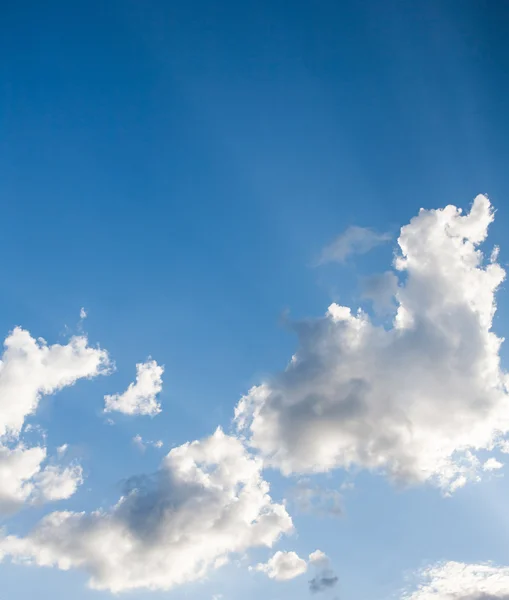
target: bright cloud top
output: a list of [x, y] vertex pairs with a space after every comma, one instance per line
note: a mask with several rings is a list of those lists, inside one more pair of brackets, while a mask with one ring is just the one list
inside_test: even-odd
[[135, 383], [131, 383], [125, 392], [121, 394], [109, 395], [105, 396], [105, 412], [117, 411], [129, 415], [146, 415], [153, 416], [161, 412], [161, 407], [157, 399], [157, 395], [162, 391], [162, 376], [165, 369], [154, 360], [150, 360], [144, 363], [138, 363], [136, 366], [137, 374]]
[[42, 339], [35, 340], [29, 332], [16, 327], [4, 342], [5, 349], [0, 362], [0, 514], [9, 514], [17, 510], [26, 502], [39, 502], [69, 498], [82, 482], [82, 471], [78, 464], [64, 468], [54, 465], [42, 467], [47, 455], [46, 447], [26, 447], [20, 440], [21, 431], [27, 417], [35, 412], [42, 396], [50, 394], [75, 383], [79, 379], [92, 377], [109, 371], [109, 360], [106, 351], [88, 346], [86, 336], [73, 337], [66, 345], [55, 344], [50, 346]]
[[421, 574], [422, 582], [415, 591], [405, 594], [401, 600], [509, 600], [509, 567], [499, 567], [487, 564], [466, 564], [458, 562], [447, 562], [424, 570]]
[[481, 449], [491, 449], [509, 429], [509, 405], [507, 391], [507, 376], [500, 368], [499, 351], [501, 340], [490, 330], [495, 309], [495, 292], [505, 276], [494, 254], [486, 265], [478, 247], [485, 239], [494, 214], [487, 198], [481, 194], [475, 200], [470, 212], [464, 215], [454, 205], [438, 210], [423, 210], [402, 229], [398, 241], [400, 253], [395, 260], [395, 269], [406, 275], [397, 288], [395, 300], [397, 309], [391, 329], [375, 326], [361, 310], [354, 314], [346, 307], [332, 304], [324, 318], [294, 324], [299, 340], [299, 348], [286, 370], [251, 390], [236, 407], [236, 422], [247, 432], [250, 444], [261, 452], [268, 462], [286, 474], [323, 472], [336, 468], [359, 467], [388, 473], [390, 477], [408, 483], [430, 481], [450, 492], [483, 471], [474, 453]]
[[10, 555], [14, 560], [34, 562], [42, 566], [56, 566], [61, 569], [78, 568], [89, 573], [91, 587], [116, 592], [137, 588], [166, 589], [204, 577], [209, 571], [227, 562], [231, 553], [240, 553], [257, 546], [271, 547], [282, 534], [293, 530], [292, 520], [282, 505], [273, 503], [269, 495], [269, 486], [261, 475], [261, 462], [249, 455], [241, 442], [218, 429], [211, 437], [172, 449], [163, 461], [159, 471], [152, 476], [134, 477], [128, 484], [125, 494], [111, 510], [89, 513], [55, 512], [45, 517], [26, 538], [10, 536], [0, 539], [0, 556]]

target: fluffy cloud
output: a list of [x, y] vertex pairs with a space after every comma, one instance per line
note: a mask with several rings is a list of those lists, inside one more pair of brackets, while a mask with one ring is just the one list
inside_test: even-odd
[[29, 332], [16, 327], [4, 342], [5, 349], [0, 361], [0, 514], [11, 514], [27, 502], [38, 502], [68, 498], [82, 482], [81, 466], [75, 465], [64, 468], [54, 465], [43, 467], [47, 452], [45, 446], [26, 447], [20, 440], [21, 431], [27, 417], [36, 411], [41, 397], [55, 392], [74, 383], [81, 378], [89, 378], [108, 371], [109, 364], [107, 352], [89, 346], [86, 338], [82, 336], [74, 337], [65, 345], [55, 344], [50, 346], [42, 339], [35, 340]]
[[153, 416], [161, 412], [161, 407], [157, 400], [157, 395], [162, 391], [162, 375], [165, 369], [152, 359], [144, 363], [138, 363], [136, 366], [137, 374], [135, 383], [131, 383], [125, 392], [121, 394], [109, 395], [105, 396], [105, 412], [109, 412], [116, 411], [131, 415], [146, 415]]
[[249, 455], [241, 442], [218, 429], [211, 437], [172, 449], [163, 461], [159, 470], [152, 476], [133, 477], [127, 484], [124, 496], [109, 510], [90, 513], [54, 512], [45, 517], [26, 538], [8, 536], [0, 539], [0, 556], [62, 569], [79, 568], [90, 574], [90, 587], [117, 592], [136, 588], [165, 589], [204, 577], [210, 570], [224, 564], [232, 553], [241, 553], [254, 546], [271, 547], [283, 533], [289, 533], [293, 527], [291, 519], [282, 505], [273, 503], [269, 495], [269, 486], [261, 475], [261, 461]]
[[35, 412], [42, 395], [48, 395], [73, 384], [79, 379], [93, 377], [107, 371], [109, 365], [107, 352], [88, 346], [87, 338], [83, 336], [72, 337], [67, 345], [54, 344], [50, 346], [42, 339], [35, 340], [29, 332], [16, 327], [4, 342], [5, 349], [0, 362], [0, 437], [6, 435], [19, 435], [26, 417]]
[[350, 254], [364, 254], [377, 246], [390, 240], [391, 236], [386, 233], [377, 233], [371, 229], [355, 226], [350, 226], [328, 246], [323, 249], [319, 264], [324, 264], [330, 262], [338, 262], [343, 263]]
[[279, 581], [284, 581], [292, 579], [306, 572], [307, 570], [307, 561], [301, 558], [294, 552], [286, 552], [278, 551], [269, 559], [267, 563], [260, 563], [255, 568], [256, 571], [262, 572], [267, 574], [269, 578]]
[[269, 463], [281, 469], [284, 474], [322, 472], [335, 468], [359, 467], [384, 472], [394, 479], [407, 483], [430, 481], [450, 492], [482, 471], [475, 452], [481, 449], [491, 449], [509, 429], [508, 376], [500, 369], [499, 352], [501, 341], [490, 329], [496, 308], [494, 295], [505, 274], [493, 255], [486, 265], [478, 247], [485, 239], [494, 215], [488, 199], [481, 195], [476, 198], [470, 212], [464, 215], [454, 205], [438, 210], [423, 210], [402, 229], [398, 241], [400, 252], [395, 261], [395, 269], [405, 275], [396, 292], [397, 309], [392, 328], [376, 327], [365, 313], [352, 314], [349, 308], [332, 303], [324, 318], [294, 324], [300, 345], [286, 370], [251, 390], [236, 407], [236, 420], [239, 427], [245, 430], [251, 445], [260, 451]]
[[401, 600], [509, 600], [509, 567], [498, 567], [488, 564], [467, 564], [456, 562], [447, 562], [424, 570], [421, 574], [422, 582], [415, 591], [405, 594]]

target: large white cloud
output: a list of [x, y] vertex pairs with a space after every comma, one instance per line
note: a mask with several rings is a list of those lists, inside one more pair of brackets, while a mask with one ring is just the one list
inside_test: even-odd
[[9, 536], [0, 539], [0, 556], [10, 555], [15, 560], [64, 569], [79, 568], [89, 573], [91, 587], [116, 592], [138, 588], [165, 589], [204, 577], [210, 570], [224, 564], [232, 553], [241, 553], [254, 546], [271, 547], [281, 535], [292, 530], [292, 522], [283, 505], [274, 503], [269, 496], [269, 486], [261, 475], [262, 462], [251, 456], [237, 438], [226, 435], [219, 428], [211, 437], [186, 444], [171, 450], [154, 476], [135, 477], [127, 483], [125, 494], [111, 510], [90, 513], [54, 512], [45, 517], [26, 538]]
[[131, 415], [146, 415], [153, 416], [161, 412], [161, 407], [157, 400], [157, 395], [162, 391], [162, 376], [165, 369], [152, 359], [144, 363], [138, 363], [136, 366], [137, 373], [135, 383], [131, 383], [128, 387], [126, 391], [121, 394], [109, 395], [105, 396], [105, 412], [109, 412], [116, 411]]
[[421, 572], [421, 581], [416, 590], [403, 595], [402, 600], [509, 600], [509, 567], [499, 567], [489, 564], [468, 564], [457, 562], [446, 562], [426, 569]]
[[42, 446], [28, 447], [20, 441], [21, 431], [27, 417], [35, 412], [42, 396], [53, 393], [75, 383], [78, 379], [92, 377], [108, 371], [109, 364], [107, 352], [89, 346], [85, 336], [73, 337], [66, 345], [56, 344], [50, 346], [40, 338], [36, 340], [25, 330], [16, 327], [4, 342], [5, 349], [0, 361], [0, 514], [9, 514], [17, 510], [26, 502], [39, 502], [69, 498], [82, 482], [82, 471], [79, 465], [63, 467], [56, 465], [43, 466], [47, 453], [46, 448]]
[[508, 378], [499, 365], [500, 339], [490, 330], [496, 307], [494, 293], [504, 278], [504, 271], [496, 261], [496, 251], [486, 265], [478, 246], [486, 238], [493, 211], [487, 198], [481, 195], [476, 198], [470, 212], [464, 215], [454, 205], [438, 210], [423, 210], [402, 229], [398, 240], [400, 252], [394, 266], [403, 275], [396, 294], [397, 311], [392, 327], [375, 326], [365, 313], [352, 314], [349, 308], [332, 303], [325, 317], [295, 324], [300, 346], [286, 370], [254, 388], [239, 403], [236, 409], [236, 422], [248, 435], [250, 444], [261, 452], [270, 464], [280, 468], [284, 474], [322, 472], [338, 467], [347, 468], [354, 466], [388, 473], [393, 478], [406, 482], [432, 481], [449, 492], [482, 472], [474, 451], [491, 448], [509, 428]]

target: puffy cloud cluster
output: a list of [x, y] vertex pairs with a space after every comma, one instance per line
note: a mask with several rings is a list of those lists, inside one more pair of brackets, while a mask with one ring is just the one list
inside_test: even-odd
[[135, 382], [130, 384], [123, 394], [105, 395], [105, 412], [117, 411], [129, 415], [145, 415], [154, 416], [161, 412], [161, 407], [157, 399], [157, 395], [162, 391], [162, 376], [165, 369], [154, 360], [150, 360], [144, 363], [138, 363], [136, 366], [137, 373]]
[[499, 351], [501, 341], [491, 330], [495, 309], [495, 292], [506, 274], [496, 261], [496, 251], [486, 265], [478, 246], [485, 240], [493, 212], [488, 199], [481, 195], [476, 198], [468, 215], [451, 205], [441, 210], [423, 210], [401, 230], [398, 242], [400, 251], [394, 266], [402, 275], [395, 298], [397, 308], [392, 327], [376, 326], [361, 310], [354, 315], [348, 307], [332, 304], [324, 318], [294, 324], [300, 344], [286, 370], [251, 390], [236, 407], [236, 424], [246, 431], [250, 444], [285, 474], [323, 472], [336, 468], [357, 467], [384, 472], [394, 479], [407, 483], [431, 481], [448, 492], [477, 477], [482, 469], [475, 454], [480, 449], [491, 449], [509, 429], [508, 377], [500, 368]]
[[109, 510], [90, 513], [54, 512], [45, 517], [26, 538], [8, 536], [0, 539], [0, 556], [11, 555], [11, 559], [64, 569], [79, 568], [90, 574], [90, 587], [118, 592], [135, 588], [169, 589], [177, 585], [202, 578], [208, 571], [224, 564], [232, 553], [241, 553], [252, 547], [261, 546], [271, 547], [283, 533], [288, 533], [293, 529], [292, 521], [282, 504], [273, 503], [269, 494], [269, 486], [261, 475], [261, 462], [249, 454], [237, 438], [226, 435], [218, 429], [211, 437], [172, 449], [163, 461], [159, 470], [152, 476], [133, 477], [127, 484], [124, 496]]
[[421, 574], [422, 582], [415, 591], [405, 594], [401, 600], [509, 600], [509, 568], [494, 566], [490, 564], [466, 564], [458, 562], [447, 562], [425, 569]]
[[29, 332], [16, 327], [4, 342], [5, 349], [0, 361], [0, 514], [11, 514], [26, 502], [38, 502], [68, 498], [82, 482], [82, 471], [80, 465], [73, 465], [63, 468], [56, 465], [43, 466], [47, 453], [44, 446], [26, 447], [20, 440], [22, 428], [27, 417], [35, 412], [42, 396], [50, 394], [75, 383], [78, 379], [92, 377], [108, 371], [108, 356], [105, 351], [88, 346], [88, 340], [83, 336], [74, 337], [65, 345], [55, 344], [50, 346], [42, 339], [35, 340]]

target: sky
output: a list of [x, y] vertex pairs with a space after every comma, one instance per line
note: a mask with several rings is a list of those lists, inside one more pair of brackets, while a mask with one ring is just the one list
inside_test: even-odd
[[96, 599], [285, 600], [509, 600], [509, 484], [505, 476], [509, 442], [508, 351], [502, 339], [509, 337], [509, 298], [504, 277], [509, 259], [505, 233], [509, 225], [508, 7], [480, 0], [267, 2], [34, 1], [0, 5], [0, 196], [2, 200], [0, 310], [0, 598]]

